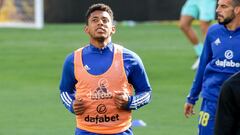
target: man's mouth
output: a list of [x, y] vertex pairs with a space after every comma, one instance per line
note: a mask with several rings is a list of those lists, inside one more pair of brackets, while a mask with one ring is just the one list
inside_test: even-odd
[[102, 32], [100, 33], [106, 32], [106, 30], [102, 28], [98, 28], [97, 27], [96, 32]]
[[219, 14], [217, 14], [217, 18], [223, 18], [223, 16]]

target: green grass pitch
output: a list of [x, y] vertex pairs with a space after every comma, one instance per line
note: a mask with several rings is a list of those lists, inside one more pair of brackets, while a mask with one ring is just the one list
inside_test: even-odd
[[[41, 30], [11, 29], [0, 29], [0, 124], [0, 135], [67, 135], [74, 134], [75, 121], [74, 116], [65, 109], [60, 100], [59, 93], [59, 84], [63, 62], [66, 56], [74, 50], [88, 43], [88, 38], [83, 31], [83, 25], [73, 24], [64, 25], [46, 24], [45, 28]], [[136, 135], [192, 135], [197, 133], [197, 115], [187, 120], [183, 115], [183, 106], [194, 76], [194, 72], [190, 68], [195, 59], [193, 49], [176, 24], [168, 23], [141, 23], [133, 27], [129, 27], [121, 25], [117, 25], [117, 32], [113, 37], [114, 42], [134, 51], [142, 58], [144, 64], [153, 90], [151, 103], [143, 108], [134, 111], [133, 115], [134, 119], [141, 119], [148, 124], [146, 127], [137, 127], [133, 128]], [[198, 111], [198, 104], [195, 110]]]

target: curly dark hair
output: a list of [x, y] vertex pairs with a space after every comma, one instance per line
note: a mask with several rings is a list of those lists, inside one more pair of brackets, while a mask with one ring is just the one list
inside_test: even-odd
[[113, 15], [113, 11], [111, 9], [108, 5], [101, 3], [97, 3], [99, 4], [94, 4], [88, 8], [87, 12], [86, 13], [86, 24], [88, 24], [88, 20], [92, 12], [97, 11], [97, 10], [104, 11], [108, 12], [113, 22], [114, 16]]

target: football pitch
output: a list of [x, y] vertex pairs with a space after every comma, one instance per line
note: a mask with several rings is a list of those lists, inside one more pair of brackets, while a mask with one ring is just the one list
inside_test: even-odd
[[[47, 24], [43, 30], [9, 29], [0, 29], [0, 125], [0, 135], [70, 135], [74, 134], [75, 122], [74, 116], [66, 110], [61, 102], [59, 94], [59, 83], [61, 75], [63, 62], [66, 56], [74, 50], [89, 43], [88, 38], [83, 31], [83, 25], [75, 24]], [[193, 135], [197, 133], [197, 115], [187, 120], [183, 115], [183, 106], [195, 73], [190, 68], [195, 59], [193, 48], [175, 23], [140, 23], [133, 27], [117, 25], [117, 31], [113, 38], [113, 42], [123, 45], [125, 47], [134, 51], [141, 57], [146, 69], [153, 91], [152, 96], [152, 100], [150, 104], [133, 112], [133, 118], [142, 120], [148, 125], [145, 127], [133, 127], [134, 135]], [[199, 101], [195, 109], [198, 112]]]

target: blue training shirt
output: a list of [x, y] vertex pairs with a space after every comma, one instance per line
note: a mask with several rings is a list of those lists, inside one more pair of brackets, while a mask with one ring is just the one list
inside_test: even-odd
[[[123, 55], [124, 67], [126, 75], [130, 84], [132, 84], [135, 90], [135, 96], [130, 96], [128, 105], [126, 109], [134, 110], [139, 108], [149, 103], [151, 98], [151, 87], [147, 75], [145, 71], [144, 66], [139, 56], [133, 52], [125, 48], [123, 50]], [[83, 60], [83, 64], [90, 74], [97, 75], [104, 74], [102, 73], [106, 72], [111, 65], [112, 64], [114, 47], [112, 43], [109, 43], [105, 48], [101, 49], [96, 48], [92, 45], [89, 45], [83, 48], [82, 56]], [[60, 93], [61, 99], [66, 107], [70, 112], [74, 113], [72, 106], [75, 99], [75, 85], [77, 81], [74, 74], [74, 53], [71, 53], [66, 59], [63, 67], [62, 78], [60, 84]]]
[[200, 93], [203, 98], [213, 101], [217, 102], [220, 91], [220, 88], [224, 81], [232, 75], [240, 70], [240, 27], [233, 31], [228, 30], [224, 25], [216, 24], [210, 27], [206, 36], [204, 47], [200, 60], [199, 68], [197, 72], [191, 89], [189, 94], [187, 98], [187, 102], [193, 104], [197, 101]]

